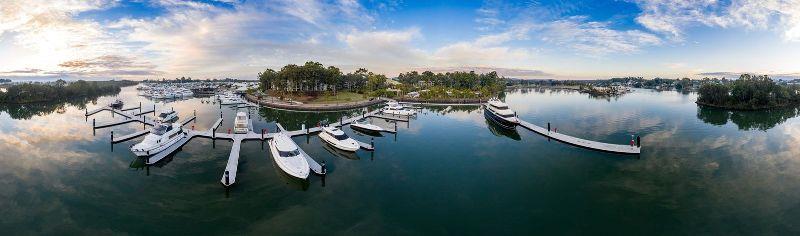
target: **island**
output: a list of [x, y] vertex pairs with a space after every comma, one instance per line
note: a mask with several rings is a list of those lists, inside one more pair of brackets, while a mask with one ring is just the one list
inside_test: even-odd
[[248, 91], [247, 99], [265, 106], [294, 110], [337, 110], [357, 108], [373, 105], [391, 99], [410, 102], [431, 103], [470, 103], [477, 104], [499, 94], [505, 87], [505, 78], [498, 76], [496, 72], [478, 74], [473, 71], [461, 72], [434, 73], [430, 71], [419, 72], [415, 71], [400, 73], [396, 78], [389, 78], [385, 75], [371, 72], [363, 68], [344, 74], [339, 68], [332, 66], [325, 66], [318, 62], [310, 61], [302, 65], [289, 64], [278, 70], [268, 69], [258, 74], [259, 86], [258, 91]]
[[698, 95], [697, 104], [703, 106], [739, 110], [757, 110], [774, 108], [800, 104], [800, 86], [793, 84], [788, 84], [782, 85], [776, 83], [766, 75], [757, 75], [743, 74], [736, 80], [725, 80], [721, 81], [717, 80], [704, 80], [698, 91]]

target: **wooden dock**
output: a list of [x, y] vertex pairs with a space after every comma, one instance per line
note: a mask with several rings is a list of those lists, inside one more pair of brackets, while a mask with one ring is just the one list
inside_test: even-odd
[[607, 152], [625, 154], [640, 154], [641, 148], [634, 145], [622, 145], [605, 143], [582, 139], [559, 133], [549, 131], [545, 128], [537, 126], [522, 120], [520, 120], [520, 126], [552, 139], [579, 147]]

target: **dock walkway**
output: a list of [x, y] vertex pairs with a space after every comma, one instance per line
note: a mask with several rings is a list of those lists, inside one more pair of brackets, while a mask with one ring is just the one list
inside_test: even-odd
[[600, 142], [582, 139], [559, 133], [549, 131], [545, 128], [537, 126], [522, 120], [521, 119], [519, 125], [527, 129], [535, 132], [552, 139], [576, 146], [590, 149], [615, 153], [628, 154], [640, 154], [641, 147], [633, 145], [624, 145], [604, 143]]

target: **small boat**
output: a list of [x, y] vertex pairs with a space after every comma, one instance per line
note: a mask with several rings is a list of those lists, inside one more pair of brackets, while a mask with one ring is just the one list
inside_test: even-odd
[[120, 109], [122, 108], [124, 104], [122, 100], [118, 99], [117, 99], [111, 103], [110, 106], [111, 107], [115, 109]]
[[365, 132], [374, 133], [378, 133], [388, 131], [388, 130], [382, 128], [382, 127], [364, 122], [362, 123], [356, 122], [350, 123], [350, 127], [357, 130]]
[[234, 123], [234, 133], [243, 134], [245, 134], [249, 132], [249, 120], [246, 113], [244, 112], [237, 112]]
[[488, 119], [493, 121], [500, 126], [507, 129], [514, 129], [519, 124], [519, 120], [516, 116], [516, 112], [508, 108], [507, 104], [495, 98], [492, 98], [483, 106], [484, 110], [484, 116]]
[[173, 110], [166, 110], [161, 112], [160, 112], [157, 117], [158, 121], [162, 123], [169, 123], [177, 119], [178, 117], [177, 112], [176, 112]]
[[293, 177], [306, 180], [310, 172], [310, 168], [305, 156], [305, 155], [289, 136], [282, 132], [278, 132], [269, 142], [270, 152], [277, 165], [286, 173]]
[[411, 116], [416, 114], [416, 111], [408, 109], [401, 105], [397, 104], [388, 104], [382, 111], [383, 113], [388, 114], [406, 116]]
[[[166, 149], [177, 142], [182, 138], [186, 136], [180, 124], [162, 123], [157, 123], [152, 129], [149, 134], [145, 137], [143, 141], [131, 147], [131, 151], [137, 156], [144, 157], [154, 155]], [[157, 162], [159, 160], [150, 160], [149, 163]]]
[[357, 141], [351, 138], [340, 129], [330, 126], [326, 126], [322, 127], [322, 131], [320, 132], [319, 137], [324, 141], [339, 149], [352, 152], [357, 151], [360, 147]]

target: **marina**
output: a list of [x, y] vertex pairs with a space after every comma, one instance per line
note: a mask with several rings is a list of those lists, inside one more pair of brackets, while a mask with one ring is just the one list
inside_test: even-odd
[[[235, 126], [239, 127], [239, 120], [246, 123], [246, 128], [233, 133], [225, 133], [215, 131], [224, 122], [222, 117], [218, 118], [209, 129], [203, 131], [187, 130], [181, 131], [185, 135], [164, 149], [147, 157], [145, 162], [148, 166], [155, 164], [174, 153], [195, 137], [232, 140], [232, 144], [225, 168], [220, 181], [223, 186], [228, 187], [235, 184], [238, 171], [240, 152], [242, 142], [250, 140], [256, 140], [264, 142], [273, 138], [278, 132], [266, 133], [263, 129], [261, 133], [253, 132], [252, 122], [246, 118], [247, 114], [243, 112], [237, 112]], [[152, 126], [160, 122], [149, 118], [142, 114], [155, 112], [155, 105], [152, 110], [125, 113], [125, 111], [140, 109], [141, 107], [122, 109], [115, 109], [109, 106], [85, 112], [87, 117], [103, 111], [108, 111], [124, 116], [124, 120], [113, 121], [97, 124], [93, 119], [93, 128], [95, 129], [111, 127], [132, 122], [137, 122]], [[360, 119], [372, 117], [390, 120], [399, 120], [408, 122], [408, 119], [376, 115], [381, 112], [380, 108], [369, 112], [365, 112], [360, 116], [354, 116], [346, 119], [342, 118], [337, 122], [329, 125], [336, 127], [340, 127]], [[286, 131], [277, 123], [276, 131], [282, 131], [291, 137], [295, 136], [308, 135], [321, 132], [321, 126], [291, 131]], [[111, 143], [123, 142], [150, 133], [150, 128], [133, 133], [116, 137], [111, 131]], [[305, 159], [308, 163], [311, 171], [317, 174], [325, 174], [324, 168], [305, 153]], [[374, 151], [374, 144], [354, 140], [361, 149]], [[197, 116], [192, 116], [179, 123], [182, 127], [192, 121], [196, 121]]]

